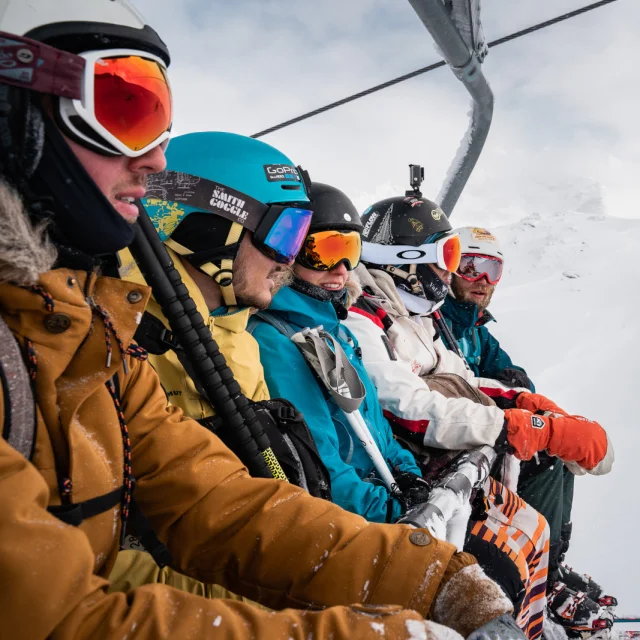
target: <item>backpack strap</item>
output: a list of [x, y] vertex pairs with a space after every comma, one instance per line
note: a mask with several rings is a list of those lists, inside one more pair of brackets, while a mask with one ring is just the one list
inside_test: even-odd
[[166, 328], [161, 320], [146, 310], [142, 316], [141, 321], [134, 335], [134, 340], [148, 352], [154, 355], [163, 355], [170, 349], [176, 351], [180, 348], [172, 332]]
[[247, 327], [247, 331], [252, 334], [257, 326], [263, 322], [272, 326], [285, 336], [290, 339], [295, 335], [296, 331], [286, 322], [277, 316], [267, 311], [260, 311], [250, 316], [250, 317]]
[[29, 376], [17, 341], [1, 315], [0, 318], [0, 378], [4, 402], [3, 428], [2, 433], [3, 437], [11, 446], [22, 454], [27, 460], [31, 460], [34, 451], [36, 436], [36, 416], [35, 405]]

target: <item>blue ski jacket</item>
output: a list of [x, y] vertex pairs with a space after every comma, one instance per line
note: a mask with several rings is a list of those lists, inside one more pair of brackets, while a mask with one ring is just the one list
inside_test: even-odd
[[[250, 328], [260, 347], [260, 356], [271, 398], [282, 397], [288, 399], [302, 412], [315, 440], [320, 455], [330, 474], [333, 501], [345, 509], [358, 514], [373, 522], [394, 522], [404, 513], [401, 503], [390, 495], [386, 487], [375, 473], [375, 469], [360, 440], [356, 438], [344, 414], [315, 375], [296, 345], [286, 335], [262, 320]], [[308, 327], [314, 328], [320, 325], [337, 340], [356, 369], [365, 387], [366, 396], [360, 407], [360, 411], [389, 467], [422, 475], [412, 454], [397, 444], [389, 424], [383, 415], [375, 388], [357, 354], [357, 341], [351, 332], [340, 323], [332, 303], [317, 300], [285, 286], [274, 298], [267, 314], [273, 314], [296, 332]]]
[[514, 364], [508, 354], [502, 349], [498, 340], [491, 335], [486, 325], [495, 319], [487, 309], [479, 317], [479, 310], [477, 305], [473, 303], [460, 302], [452, 296], [448, 295], [442, 307], [441, 312], [452, 332], [467, 362], [476, 376], [481, 377], [501, 380], [507, 377], [503, 372], [508, 369], [520, 372], [526, 376], [526, 380], [531, 391], [535, 393], [535, 386], [528, 377], [524, 369]]

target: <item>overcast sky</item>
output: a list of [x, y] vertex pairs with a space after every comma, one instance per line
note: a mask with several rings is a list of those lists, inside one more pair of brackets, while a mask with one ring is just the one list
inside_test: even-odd
[[[489, 225], [516, 219], [534, 208], [557, 205], [557, 192], [578, 189], [600, 197], [610, 215], [640, 217], [640, 187], [636, 178], [640, 166], [638, 40], [640, 1], [622, 0], [492, 50], [483, 68], [496, 96], [494, 121], [486, 149], [455, 214], [456, 220]], [[436, 61], [439, 57], [429, 36], [408, 2], [384, 0], [299, 0], [290, 4], [276, 0], [185, 0], [135, 0], [138, 6], [167, 42], [173, 55], [171, 75], [176, 97], [175, 133], [203, 130], [224, 130], [250, 134], [336, 99]], [[309, 169], [311, 176], [344, 189], [362, 210], [374, 199], [405, 189], [409, 162], [426, 166], [425, 194], [434, 199], [467, 125], [469, 99], [464, 88], [445, 67], [263, 138]], [[483, 23], [488, 41], [586, 4], [588, 0], [485, 0]]]
[[[483, 67], [495, 94], [494, 120], [485, 151], [453, 216], [453, 223], [489, 226], [515, 223], [531, 215], [558, 216], [566, 212], [640, 218], [640, 83], [639, 0], [619, 0], [605, 7], [492, 50]], [[408, 2], [385, 0], [213, 0], [134, 0], [168, 44], [174, 58], [170, 69], [175, 95], [175, 133], [216, 129], [250, 134], [440, 59], [430, 38]], [[410, 162], [426, 166], [425, 195], [434, 199], [467, 126], [469, 99], [464, 89], [445, 67], [263, 138], [304, 166], [316, 180], [331, 183], [349, 193], [361, 211], [375, 200], [405, 191]], [[488, 41], [585, 5], [592, 0], [483, 0], [483, 24]], [[588, 543], [582, 538], [586, 560], [581, 570], [604, 573], [600, 565], [608, 561], [599, 548], [592, 551], [599, 561], [588, 562]], [[615, 524], [595, 518], [600, 537], [615, 547]], [[616, 475], [628, 492], [637, 493], [635, 470], [630, 467]], [[615, 277], [609, 250], [593, 247], [592, 255]], [[637, 496], [625, 516], [625, 525], [637, 530]], [[628, 610], [636, 606], [632, 594], [617, 593]], [[570, 356], [559, 351], [549, 354], [549, 366]], [[553, 244], [563, 258], [565, 237]], [[589, 530], [590, 523], [583, 516], [580, 531]], [[592, 298], [601, 303], [602, 284]], [[572, 233], [559, 223], [558, 235]], [[536, 297], [530, 304], [545, 304]], [[513, 345], [519, 354], [524, 345]], [[535, 255], [528, 268], [535, 269]]]

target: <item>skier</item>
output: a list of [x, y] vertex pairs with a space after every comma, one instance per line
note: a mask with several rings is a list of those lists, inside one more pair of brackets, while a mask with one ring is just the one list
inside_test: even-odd
[[[461, 450], [483, 445], [501, 448], [508, 445], [519, 459], [528, 460], [538, 451], [544, 450], [567, 461], [570, 468], [597, 474], [609, 472], [613, 459], [613, 450], [603, 429], [595, 423], [567, 415], [545, 398], [522, 388], [511, 389], [494, 380], [475, 377], [458, 356], [445, 348], [431, 319], [431, 314], [441, 306], [447, 292], [451, 274], [457, 267], [450, 225], [437, 205], [417, 194], [413, 196], [391, 198], [374, 204], [363, 215], [363, 264], [356, 271], [364, 287], [363, 309], [353, 309], [346, 322], [361, 344], [364, 363], [377, 386], [381, 402], [396, 431], [415, 450], [427, 451], [429, 465], [437, 450]], [[571, 613], [572, 619], [563, 623], [581, 629], [589, 622], [593, 630], [610, 623], [610, 619], [596, 618], [607, 613], [594, 602], [582, 600], [580, 595], [566, 588], [562, 597], [550, 601], [551, 609]], [[393, 353], [381, 347], [384, 336], [393, 343]], [[515, 490], [517, 482], [507, 474], [507, 484]], [[536, 592], [542, 601], [545, 585], [540, 583]], [[541, 624], [542, 607], [538, 606], [535, 623]], [[499, 506], [494, 500], [493, 507], [509, 511], [510, 504]], [[486, 395], [494, 399], [504, 410], [493, 404]], [[540, 626], [529, 631], [540, 633]], [[538, 418], [537, 412], [548, 414]], [[569, 598], [574, 606], [568, 609]]]
[[[503, 271], [504, 255], [498, 239], [487, 229], [469, 226], [457, 229], [461, 245], [461, 262], [452, 278], [448, 294], [442, 307], [442, 312], [467, 362], [476, 376], [495, 379], [509, 386], [529, 387], [535, 393], [535, 387], [523, 368], [513, 364], [509, 356], [491, 334], [486, 324], [494, 320], [488, 308]], [[572, 530], [571, 515], [574, 487], [574, 474], [560, 461], [545, 452], [540, 452], [535, 460], [522, 463], [518, 483], [518, 494], [528, 503], [545, 516], [550, 526], [549, 588], [551, 592], [562, 591], [565, 586], [576, 592], [582, 592], [603, 606], [611, 607], [617, 604], [616, 599], [604, 593], [602, 588], [588, 576], [576, 572], [561, 563], [568, 549]]]
[[[359, 262], [361, 224], [356, 209], [344, 193], [328, 185], [313, 183], [312, 188], [313, 221], [303, 249], [295, 260], [293, 282], [276, 295], [270, 308], [251, 321], [253, 334], [259, 342], [261, 358], [270, 392], [291, 399], [306, 417], [320, 453], [331, 475], [333, 500], [341, 506], [362, 515], [371, 521], [396, 522], [406, 511], [426, 500], [431, 487], [422, 480], [410, 451], [399, 448], [387, 420], [383, 417], [376, 389], [367, 372], [368, 335], [360, 343], [360, 333], [355, 337], [341, 322], [347, 315], [347, 309], [360, 292], [348, 275]], [[508, 506], [509, 525], [504, 525], [507, 515], [493, 506], [490, 512], [494, 531], [487, 528], [486, 517], [479, 521], [465, 549], [475, 554], [480, 563], [502, 587], [518, 610], [518, 622], [531, 639], [539, 636], [544, 605], [544, 589], [539, 593], [539, 585], [545, 585], [548, 549], [548, 529], [544, 519], [498, 483], [492, 482], [491, 500], [495, 500], [498, 493]], [[329, 392], [314, 375], [292, 338], [306, 327], [320, 327], [332, 337], [334, 351], [343, 351], [364, 385], [364, 398], [359, 410], [369, 431], [363, 435], [352, 423], [349, 408], [341, 405], [333, 390]], [[393, 348], [382, 331], [376, 338], [376, 346], [385, 353], [388, 366], [384, 374], [386, 389], [403, 384], [402, 377], [396, 378], [396, 362], [389, 362]], [[381, 452], [382, 469], [370, 453], [373, 447]], [[409, 500], [393, 491], [394, 480]], [[479, 495], [479, 517], [483, 518], [484, 502]], [[464, 519], [462, 538], [466, 529], [468, 513]], [[335, 387], [339, 391], [342, 385], [336, 380]], [[377, 329], [367, 318], [363, 321]], [[362, 349], [365, 368], [360, 360]]]
[[535, 392], [535, 388], [524, 369], [513, 364], [510, 357], [501, 347], [497, 339], [493, 337], [486, 325], [495, 320], [488, 308], [496, 287], [502, 275], [504, 259], [501, 247], [496, 237], [488, 230], [477, 227], [463, 227], [456, 230], [461, 243], [461, 261], [459, 267], [453, 276], [448, 294], [442, 307], [442, 313], [450, 326], [464, 357], [476, 376], [499, 380], [512, 387], [523, 387]]
[[[212, 434], [168, 404], [157, 376], [138, 347], [129, 344], [148, 298], [148, 289], [101, 274], [116, 262], [109, 259], [132, 241], [137, 210], [131, 201], [144, 195], [146, 176], [164, 169], [163, 143], [168, 139], [171, 122], [171, 96], [166, 74], [169, 56], [165, 45], [126, 0], [34, 1], [7, 0], [0, 10], [3, 68], [11, 62], [19, 73], [3, 73], [0, 148], [1, 191], [0, 282], [3, 437], [0, 441], [0, 567], [0, 636], [10, 638], [111, 638], [115, 636], [208, 638], [217, 631], [230, 637], [399, 637], [449, 638], [457, 635], [423, 618], [443, 619], [464, 602], [465, 614], [447, 618], [460, 633], [485, 637], [483, 626], [499, 629], [509, 605], [468, 555], [411, 527], [364, 526], [361, 519], [284, 482], [251, 478], [237, 458]], [[137, 527], [145, 515], [160, 545], [167, 544], [172, 567], [196, 579], [222, 584], [274, 608], [297, 607], [269, 614], [239, 602], [208, 600], [161, 585], [149, 585], [123, 593], [108, 593], [108, 577], [127, 525], [136, 513]]]
[[[216, 132], [200, 132], [174, 137], [167, 151], [167, 170], [150, 177], [142, 204], [156, 227], [181, 278], [233, 373], [243, 394], [256, 403], [269, 399], [256, 341], [246, 330], [250, 309], [267, 308], [276, 287], [285, 281], [290, 272], [285, 266], [298, 252], [310, 223], [311, 213], [301, 174], [289, 158], [266, 143], [236, 134]], [[157, 301], [152, 296], [135, 337], [138, 343], [149, 351], [149, 361], [158, 374], [170, 403], [181, 408], [186, 415], [209, 427], [213, 425], [214, 409], [196, 388], [182, 364], [184, 358], [170, 332], [171, 328]], [[113, 590], [121, 590], [152, 582], [162, 582], [188, 591], [205, 593], [208, 597], [238, 597], [218, 585], [203, 585], [166, 567], [161, 570], [149, 554], [138, 550], [139, 542], [132, 537], [128, 542], [129, 549], [120, 553], [110, 577]], [[266, 221], [268, 207], [263, 207], [267, 233], [279, 241], [268, 246], [256, 240], [258, 202], [283, 208], [278, 217]], [[131, 282], [146, 284], [129, 251], [124, 249], [121, 253], [120, 277]], [[198, 202], [193, 204], [180, 193], [186, 183], [213, 191], [214, 183], [220, 198], [201, 201], [195, 189], [187, 194]], [[251, 210], [251, 220], [229, 210], [229, 205], [240, 200]], [[289, 170], [278, 181], [270, 180], [264, 166]], [[267, 235], [263, 227], [260, 238]]]
[[[303, 247], [294, 264], [292, 282], [276, 294], [266, 314], [259, 313], [260, 321], [250, 329], [260, 348], [260, 356], [270, 394], [288, 398], [305, 417], [321, 457], [330, 474], [333, 500], [343, 508], [363, 516], [372, 522], [395, 522], [405, 512], [405, 505], [380, 482], [371, 482], [366, 479], [375, 469], [362, 444], [349, 436], [350, 429], [343, 411], [336, 403], [325, 399], [325, 391], [314, 378], [301, 353], [289, 337], [265, 320], [274, 318], [292, 327], [292, 334], [306, 327], [316, 327], [320, 325], [334, 337], [352, 362], [366, 389], [366, 394], [359, 410], [385, 461], [410, 481], [414, 475], [416, 494], [420, 489], [420, 472], [411, 453], [402, 448], [395, 440], [377, 401], [374, 387], [357, 361], [350, 334], [340, 327], [340, 313], [346, 316], [349, 294], [344, 286], [349, 272], [359, 262], [361, 222], [356, 209], [344, 194], [328, 185], [312, 183], [313, 219]], [[342, 451], [351, 448], [348, 456]]]

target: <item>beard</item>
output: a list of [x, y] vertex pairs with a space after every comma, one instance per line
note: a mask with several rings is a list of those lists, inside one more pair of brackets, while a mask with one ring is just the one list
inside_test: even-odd
[[[262, 281], [256, 282], [256, 278], [251, 278], [250, 274], [242, 268], [236, 271], [233, 286], [237, 301], [240, 306], [249, 307], [260, 310], [267, 309], [271, 303], [273, 297], [282, 287], [287, 286], [292, 281], [293, 273], [289, 266], [276, 265]], [[265, 286], [259, 287], [267, 279], [272, 279], [275, 285], [269, 290]]]
[[[492, 285], [485, 287], [486, 294], [480, 299], [479, 299], [471, 295], [470, 290], [461, 286], [459, 277], [454, 276], [451, 283], [451, 289], [456, 299], [461, 302], [475, 304], [481, 312], [487, 309], [489, 305], [496, 287]], [[476, 283], [467, 283], [471, 285]]]

